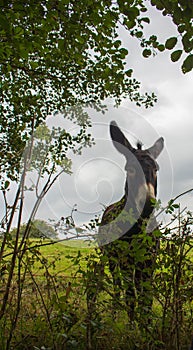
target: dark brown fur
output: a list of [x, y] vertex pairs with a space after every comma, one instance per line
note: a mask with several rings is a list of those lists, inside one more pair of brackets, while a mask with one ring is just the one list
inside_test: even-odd
[[[131, 318], [134, 319], [134, 312], [136, 305], [142, 307], [146, 310], [151, 307], [152, 302], [151, 291], [151, 282], [154, 269], [158, 240], [150, 230], [146, 233], [146, 229], [150, 222], [150, 217], [154, 208], [152, 201], [152, 196], [156, 198], [157, 190], [157, 172], [159, 168], [156, 160], [163, 148], [163, 138], [158, 139], [153, 146], [146, 150], [142, 150], [142, 146], [137, 145], [137, 149], [133, 148], [115, 122], [112, 122], [110, 126], [110, 132], [113, 143], [117, 150], [125, 156], [126, 160], [126, 175], [125, 192], [121, 200], [108, 206], [103, 215], [100, 226], [98, 240], [103, 252], [108, 258], [110, 270], [112, 274], [115, 291], [115, 296], [119, 299], [121, 287], [126, 291], [126, 302], [128, 306], [128, 312]], [[144, 256], [136, 256], [138, 248]], [[155, 222], [152, 216], [151, 220], [153, 227], [156, 228]], [[144, 234], [150, 237], [145, 243]], [[147, 186], [147, 192], [142, 193]], [[142, 196], [142, 208], [140, 206]]]

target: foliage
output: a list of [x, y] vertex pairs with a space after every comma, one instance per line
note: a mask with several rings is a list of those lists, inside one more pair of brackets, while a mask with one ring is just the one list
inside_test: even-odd
[[[30, 238], [44, 238], [57, 239], [57, 233], [52, 226], [43, 220], [37, 220], [37, 219], [33, 221], [30, 232]], [[22, 224], [20, 228], [20, 236], [22, 237], [25, 233], [26, 228], [26, 224]], [[15, 227], [10, 233], [13, 238], [16, 234], [17, 229]]]
[[173, 348], [180, 349], [183, 347], [183, 340], [186, 336], [186, 327], [191, 328], [192, 318], [192, 297], [193, 293], [192, 278], [193, 277], [192, 272], [193, 263], [192, 254], [193, 243], [192, 230], [193, 218], [192, 213], [188, 212], [186, 216], [182, 218], [181, 214], [175, 215], [175, 221], [180, 220], [176, 227], [166, 229], [162, 240], [162, 244], [158, 258], [157, 264], [158, 266], [154, 281], [155, 285], [155, 297], [158, 304], [158, 308], [161, 307], [162, 313], [162, 320], [160, 332], [162, 337], [171, 349]]
[[[193, 218], [192, 213], [188, 212], [184, 216], [180, 211], [180, 206], [172, 199], [169, 203], [166, 212], [171, 214], [171, 222], [157, 234], [161, 238], [160, 248], [157, 253], [156, 268], [153, 279], [150, 286], [148, 279], [142, 281], [142, 287], [144, 291], [149, 290], [148, 294], [138, 295], [137, 305], [134, 323], [130, 317], [130, 310], [125, 302], [125, 291], [131, 284], [128, 265], [128, 273], [123, 274], [117, 267], [116, 276], [114, 279], [110, 278], [107, 268], [108, 257], [104, 255], [92, 257], [88, 265], [89, 269], [87, 287], [88, 303], [87, 301], [88, 312], [90, 316], [91, 322], [88, 326], [90, 335], [89, 339], [97, 339], [99, 330], [97, 324], [101, 317], [101, 310], [105, 309], [107, 313], [111, 310], [112, 316], [116, 320], [120, 316], [119, 312], [124, 310], [129, 314], [121, 317], [129, 317], [129, 322], [135, 331], [140, 334], [138, 339], [134, 339], [129, 335], [128, 349], [135, 349], [137, 345], [140, 349], [186, 349], [190, 343], [191, 335], [189, 331], [191, 327], [193, 310], [192, 307], [192, 270], [193, 258], [192, 253], [193, 243], [192, 232]], [[138, 240], [133, 252], [136, 260], [142, 262], [146, 259], [146, 254], [144, 250], [146, 237], [143, 232]], [[106, 299], [99, 299], [98, 296], [101, 291], [106, 292], [111, 301], [111, 307]], [[148, 300], [153, 295], [153, 306], [152, 311], [146, 307]], [[125, 247], [120, 242], [121, 246], [116, 245], [116, 249], [122, 249], [124, 255]], [[146, 267], [145, 274], [151, 272], [152, 266]], [[116, 264], [117, 255], [112, 253], [112, 257]], [[96, 327], [92, 325], [96, 320]], [[142, 339], [146, 340], [144, 345]], [[88, 344], [93, 344], [90, 340]], [[88, 348], [92, 350], [92, 345]], [[173, 225], [177, 222], [176, 226]]]
[[[0, 46], [1, 94], [1, 112], [0, 127], [1, 171], [7, 171], [10, 177], [14, 175], [14, 169], [18, 170], [18, 160], [28, 137], [32, 134], [34, 129], [51, 114], [60, 112], [69, 118], [73, 118], [81, 127], [86, 128], [89, 124], [89, 117], [79, 109], [78, 113], [68, 108], [79, 105], [94, 106], [101, 110], [101, 100], [111, 96], [118, 100], [121, 95], [129, 96], [131, 100], [148, 105], [154, 100], [154, 96], [139, 96], [139, 84], [135, 79], [131, 79], [131, 70], [125, 70], [125, 64], [124, 60], [128, 52], [121, 46], [121, 42], [118, 38], [117, 27], [122, 9], [107, 2], [95, 1], [95, 7], [91, 1], [43, 1], [39, 2], [18, 0], [1, 3], [0, 30]], [[132, 17], [133, 22], [140, 15], [140, 11], [135, 8]]]
[[[152, 312], [150, 316], [152, 322], [148, 323], [144, 310], [139, 309], [134, 322], [129, 322], [122, 290], [119, 298], [114, 295], [114, 289], [107, 262], [98, 250], [92, 249], [85, 249], [78, 252], [76, 248], [72, 249], [58, 243], [54, 246], [46, 246], [49, 242], [44, 242], [44, 247], [38, 248], [38, 240], [28, 241], [28, 249], [22, 257], [22, 265], [19, 264], [20, 255], [17, 256], [16, 273], [12, 281], [9, 298], [9, 304], [1, 321], [0, 341], [2, 350], [14, 348], [23, 349], [82, 349], [89, 348], [88, 330], [91, 324], [93, 333], [91, 341], [91, 349], [122, 349], [133, 350], [137, 348], [143, 349], [186, 350], [191, 341], [191, 333], [193, 309], [192, 302], [192, 268], [193, 260], [192, 249], [193, 245], [192, 236], [192, 228], [193, 220], [191, 212], [181, 217], [176, 207], [171, 216], [173, 226], [163, 229], [160, 249], [157, 259], [157, 266], [153, 281], [153, 294], [154, 300]], [[10, 254], [1, 261], [1, 272], [0, 289], [3, 294], [10, 267]], [[90, 298], [100, 291], [100, 295], [95, 302], [93, 309], [94, 314], [90, 314]], [[21, 304], [18, 311], [18, 298], [21, 298]], [[105, 271], [101, 270], [101, 266], [105, 266]], [[173, 225], [176, 220], [177, 226]]]
[[173, 22], [177, 27], [179, 35], [175, 37], [168, 38], [165, 43], [165, 49], [172, 50], [177, 44], [181, 44], [181, 48], [175, 49], [171, 54], [171, 61], [175, 62], [180, 59], [182, 53], [185, 53], [186, 55], [182, 65], [182, 72], [186, 73], [192, 70], [193, 66], [193, 53], [192, 55], [193, 47], [193, 29], [192, 25], [193, 11], [193, 4], [191, 0], [151, 0], [151, 4], [161, 11], [164, 16], [170, 16]]
[[[121, 0], [116, 2], [109, 0], [102, 1], [96, 0], [93, 7], [93, 1], [86, 1], [60, 0], [56, 2], [51, 0], [33, 1], [11, 1], [1, 2], [0, 27], [1, 114], [0, 119], [0, 170], [7, 173], [9, 177], [15, 178], [19, 165], [19, 161], [27, 140], [39, 124], [46, 120], [47, 116], [56, 113], [62, 113], [66, 117], [72, 119], [81, 126], [80, 131], [81, 135], [80, 146], [84, 144], [83, 139], [89, 137], [85, 130], [89, 124], [89, 117], [83, 111], [81, 106], [92, 106], [100, 110], [102, 109], [101, 101], [109, 97], [114, 98], [118, 104], [121, 98], [128, 97], [139, 105], [151, 106], [156, 99], [154, 94], [141, 95], [139, 91], [140, 84], [132, 77], [132, 68], [125, 69], [125, 62], [128, 52], [122, 45], [118, 32], [119, 26], [124, 26], [130, 35], [139, 40], [145, 58], [156, 52], [174, 48], [181, 38], [182, 47], [172, 52], [171, 59], [176, 62], [184, 51], [188, 55], [183, 62], [182, 69], [184, 73], [190, 71], [192, 67], [192, 29], [191, 22], [193, 7], [191, 0], [168, 1], [152, 0], [151, 4], [156, 6], [158, 10], [162, 10], [163, 15], [169, 15], [178, 29], [180, 36], [167, 39], [165, 45], [158, 42], [156, 35], [146, 38], [144, 32], [145, 25], [150, 23], [145, 1], [141, 0], [134, 2]], [[73, 110], [73, 106], [79, 106], [78, 111]]]

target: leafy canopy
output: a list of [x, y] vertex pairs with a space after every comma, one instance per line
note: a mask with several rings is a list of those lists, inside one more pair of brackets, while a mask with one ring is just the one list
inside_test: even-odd
[[179, 33], [178, 37], [172, 37], [167, 39], [165, 43], [165, 48], [172, 51], [177, 44], [182, 46], [174, 50], [171, 54], [171, 60], [174, 62], [178, 61], [183, 53], [185, 53], [185, 58], [182, 65], [182, 72], [186, 73], [192, 70], [193, 66], [193, 53], [192, 55], [193, 47], [193, 25], [192, 27], [193, 19], [193, 4], [192, 0], [151, 0], [151, 4], [161, 11], [164, 16], [170, 16], [173, 22], [177, 27], [178, 33]]
[[[140, 94], [140, 84], [132, 75], [132, 69], [125, 69], [125, 61], [128, 51], [123, 47], [118, 34], [119, 26], [123, 25], [127, 30], [129, 34], [139, 40], [144, 58], [156, 52], [174, 48], [177, 42], [182, 41], [182, 47], [172, 52], [171, 59], [176, 62], [184, 51], [187, 55], [182, 67], [184, 73], [192, 69], [192, 30], [191, 21], [193, 5], [191, 0], [170, 1], [158, 0], [152, 0], [151, 4], [161, 10], [163, 14], [171, 16], [179, 32], [179, 38], [169, 38], [164, 45], [159, 43], [155, 34], [147, 39], [144, 34], [144, 26], [151, 21], [146, 13], [146, 0], [94, 0], [57, 0], [42, 0], [38, 2], [33, 0], [11, 0], [0, 2], [0, 65], [1, 79], [0, 83], [1, 93], [0, 136], [0, 171], [7, 173], [8, 177], [15, 178], [19, 168], [19, 160], [27, 140], [37, 127], [49, 115], [56, 113], [63, 113], [65, 117], [73, 119], [80, 127], [78, 140], [75, 140], [74, 147], [78, 141], [80, 147], [86, 146], [89, 141], [89, 137], [86, 130], [89, 125], [89, 116], [81, 110], [81, 106], [91, 106], [99, 110], [103, 109], [100, 102], [111, 96], [118, 104], [121, 98], [127, 97], [138, 105], [152, 106], [156, 99], [154, 94]], [[72, 107], [78, 106], [78, 111]]]

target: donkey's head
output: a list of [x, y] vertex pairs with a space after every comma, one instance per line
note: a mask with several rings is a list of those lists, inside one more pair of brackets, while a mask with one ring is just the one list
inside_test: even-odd
[[132, 146], [114, 121], [110, 125], [110, 132], [113, 143], [115, 147], [119, 152], [125, 156], [126, 160], [125, 170], [127, 175], [126, 174], [125, 194], [129, 203], [133, 205], [135, 209], [139, 212], [142, 217], [146, 218], [150, 215], [153, 210], [153, 202], [152, 200], [156, 198], [157, 190], [157, 172], [159, 168], [156, 159], [161, 152], [164, 146], [164, 141], [162, 137], [157, 140], [153, 145], [153, 146], [145, 150], [140, 149], [142, 148], [140, 144], [138, 144], [137, 148], [133, 148]]

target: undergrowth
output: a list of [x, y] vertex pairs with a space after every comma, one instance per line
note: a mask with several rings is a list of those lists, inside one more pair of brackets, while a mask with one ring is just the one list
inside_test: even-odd
[[[162, 237], [160, 250], [157, 256], [157, 266], [153, 281], [153, 308], [147, 320], [145, 312], [138, 307], [135, 319], [131, 322], [128, 316], [123, 290], [119, 298], [115, 298], [112, 278], [106, 265], [103, 277], [95, 266], [99, 267], [102, 260], [100, 250], [86, 248], [82, 249], [66, 247], [60, 243], [39, 247], [39, 240], [28, 241], [28, 248], [22, 256], [18, 253], [13, 276], [10, 286], [8, 300], [0, 321], [0, 349], [35, 350], [69, 350], [77, 349], [81, 350], [90, 349], [143, 350], [187, 350], [190, 343], [193, 320], [193, 261], [192, 248], [193, 244], [191, 227], [192, 223], [192, 216], [189, 212], [187, 217], [182, 220], [180, 230], [173, 229], [165, 231]], [[13, 245], [10, 240], [5, 256], [0, 265], [0, 299], [3, 304], [6, 291], [6, 286], [11, 266], [11, 250]], [[91, 288], [98, 297], [94, 299], [93, 314], [89, 314], [88, 303], [88, 292]], [[92, 339], [89, 339], [89, 327], [92, 327]], [[44, 240], [41, 244], [47, 244]]]

